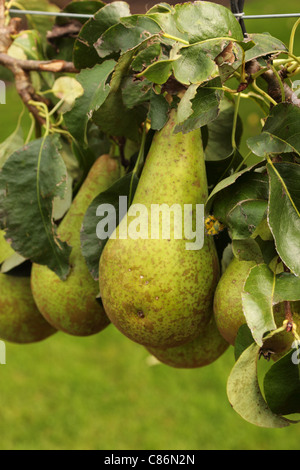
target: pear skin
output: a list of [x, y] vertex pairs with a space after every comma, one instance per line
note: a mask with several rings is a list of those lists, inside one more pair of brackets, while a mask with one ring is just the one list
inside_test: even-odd
[[175, 368], [198, 368], [206, 366], [216, 361], [228, 349], [229, 345], [220, 334], [217, 328], [214, 318], [212, 317], [205, 331], [201, 332], [199, 336], [190, 342], [180, 346], [166, 349], [152, 348], [148, 348], [148, 351], [162, 363]]
[[[170, 208], [175, 203], [182, 213], [184, 204], [193, 205], [192, 216], [195, 224], [195, 204], [205, 204], [208, 193], [205, 164], [200, 129], [186, 134], [173, 133], [177, 118], [173, 111], [165, 127], [154, 136], [131, 207], [105, 246], [100, 260], [99, 273], [100, 292], [105, 310], [112, 323], [126, 336], [133, 341], [148, 347], [168, 348], [183, 344], [195, 338], [206, 328], [211, 316], [211, 304], [213, 295], [219, 276], [219, 263], [213, 239], [205, 235], [203, 248], [194, 250], [186, 249], [189, 242], [186, 238], [178, 239], [174, 236], [175, 228], [183, 228], [174, 215], [170, 225], [170, 236], [164, 237], [162, 223], [155, 225], [157, 238], [151, 238], [151, 208], [153, 204], [166, 205]], [[135, 204], [142, 204], [148, 215], [148, 226], [146, 230], [141, 229], [141, 235], [134, 239], [131, 232], [127, 234], [126, 225], [129, 230], [136, 221], [130, 210]]]
[[216, 289], [214, 297], [214, 313], [217, 326], [221, 334], [227, 342], [234, 346], [239, 327], [247, 322], [243, 312], [241, 296], [245, 282], [252, 267], [256, 266], [256, 262], [252, 261], [241, 261], [234, 257], [221, 277]]
[[31, 283], [33, 295], [40, 312], [53, 327], [68, 334], [76, 336], [87, 336], [98, 333], [108, 326], [110, 322], [103, 308], [96, 299], [99, 293], [98, 282], [93, 279], [89, 271], [81, 251], [80, 232], [84, 216], [91, 202], [98, 194], [107, 189], [120, 177], [120, 169], [117, 161], [108, 155], [102, 155], [94, 164], [74, 200], [70, 209], [58, 229], [58, 236], [72, 246], [70, 258], [71, 271], [67, 279], [63, 281], [52, 271], [46, 266], [34, 264], [32, 270]]
[[0, 338], [5, 341], [22, 344], [37, 342], [45, 339], [57, 332], [43, 317], [40, 313], [34, 301], [31, 291], [29, 277], [18, 277], [4, 274], [0, 274]]

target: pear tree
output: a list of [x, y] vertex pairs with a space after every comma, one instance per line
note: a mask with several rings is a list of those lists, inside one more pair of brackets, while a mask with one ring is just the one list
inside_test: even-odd
[[[158, 3], [143, 14], [132, 14], [127, 2], [73, 1], [64, 10], [69, 16], [58, 16], [59, 9], [45, 0], [40, 0], [39, 9], [53, 13], [44, 17], [27, 14], [25, 24], [19, 13], [10, 13], [11, 2], [0, 1], [0, 78], [14, 85], [23, 105], [13, 133], [0, 143], [0, 339], [23, 344], [47, 339], [58, 331], [75, 336], [99, 335], [105, 327], [115, 328], [170, 368], [206, 368], [232, 347], [232, 369], [227, 384], [227, 397], [234, 411], [253, 425], [269, 428], [284, 428], [298, 423], [300, 410], [300, 117], [299, 75], [300, 63], [295, 41], [299, 20], [293, 25], [288, 45], [266, 32], [247, 33], [243, 20], [227, 8], [215, 3], [198, 1], [175, 4]], [[251, 103], [261, 117], [257, 134], [244, 139], [248, 121], [243, 111], [244, 103]]]

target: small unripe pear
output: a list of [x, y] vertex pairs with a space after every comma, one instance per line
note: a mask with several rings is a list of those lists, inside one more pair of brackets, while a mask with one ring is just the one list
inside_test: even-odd
[[5, 341], [23, 344], [41, 341], [52, 335], [57, 331], [47, 322], [40, 313], [34, 301], [31, 291], [29, 277], [18, 277], [10, 275], [0, 274], [0, 338]]
[[257, 262], [251, 261], [241, 261], [234, 257], [221, 277], [216, 289], [214, 297], [214, 313], [217, 326], [221, 334], [227, 342], [234, 346], [235, 340], [240, 326], [246, 323], [242, 305], [242, 294], [243, 288], [251, 268], [255, 266]]
[[75, 336], [87, 336], [98, 333], [108, 326], [110, 322], [102, 306], [97, 299], [99, 292], [98, 282], [93, 279], [89, 271], [81, 250], [80, 232], [84, 216], [90, 204], [96, 196], [110, 187], [119, 177], [119, 166], [116, 160], [107, 155], [102, 155], [94, 164], [74, 200], [70, 209], [58, 229], [58, 236], [72, 246], [70, 258], [71, 271], [67, 279], [63, 281], [52, 271], [46, 266], [33, 264], [31, 280], [32, 290], [38, 308], [47, 321], [56, 329]]
[[213, 316], [210, 322], [204, 331], [199, 334], [196, 339], [183, 345], [167, 349], [157, 348], [147, 348], [149, 352], [161, 362], [172, 367], [179, 368], [197, 368], [209, 365], [218, 359], [227, 349], [229, 345], [220, 334], [217, 327]]

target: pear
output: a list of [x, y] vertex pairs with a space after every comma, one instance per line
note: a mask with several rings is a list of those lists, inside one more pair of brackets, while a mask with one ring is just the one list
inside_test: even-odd
[[5, 341], [17, 343], [21, 344], [37, 342], [43, 340], [57, 332], [48, 324], [40, 313], [34, 301], [31, 291], [29, 277], [18, 277], [0, 273], [0, 338]]
[[12, 255], [14, 254], [14, 251], [4, 237], [5, 233], [4, 231], [0, 230], [0, 264], [2, 263]]
[[[219, 276], [219, 264], [214, 242], [211, 237], [204, 235], [204, 246], [200, 249], [186, 249], [192, 236], [178, 237], [178, 231], [182, 226], [174, 216], [170, 224], [170, 233], [163, 231], [163, 226], [151, 212], [154, 204], [170, 207], [175, 203], [182, 213], [185, 204], [193, 205], [191, 212], [194, 224], [196, 217], [196, 204], [205, 204], [208, 194], [205, 164], [200, 129], [185, 134], [173, 132], [176, 124], [176, 114], [173, 110], [166, 125], [154, 136], [131, 207], [109, 239], [101, 255], [99, 269], [100, 293], [105, 310], [112, 323], [126, 336], [133, 341], [148, 347], [168, 348], [183, 344], [194, 339], [206, 328], [212, 313], [212, 298]], [[148, 224], [140, 223], [140, 234], [135, 235], [131, 229], [138, 222], [131, 210], [138, 207], [148, 218]]]
[[81, 251], [80, 232], [84, 216], [91, 202], [97, 195], [110, 187], [120, 176], [120, 170], [117, 161], [108, 155], [103, 155], [96, 160], [73, 202], [67, 214], [60, 225], [58, 231], [60, 238], [72, 246], [70, 258], [71, 271], [67, 279], [63, 281], [51, 270], [46, 266], [33, 264], [31, 283], [33, 295], [40, 312], [53, 327], [68, 334], [76, 336], [88, 336], [97, 333], [107, 327], [110, 322], [101, 304], [96, 299], [99, 293], [98, 282], [93, 279], [89, 271]]
[[216, 289], [214, 297], [214, 313], [217, 326], [221, 334], [227, 342], [234, 346], [239, 327], [247, 322], [243, 313], [242, 302], [242, 298], [241, 296], [245, 282], [252, 267], [256, 265], [256, 261], [241, 261], [234, 257], [221, 277]]
[[228, 349], [229, 345], [220, 334], [217, 328], [214, 318], [212, 317], [205, 331], [201, 332], [195, 339], [183, 345], [167, 349], [157, 348], [148, 348], [148, 351], [161, 362], [175, 368], [197, 368], [206, 366], [214, 362]]
[[[256, 265], [256, 261], [241, 261], [236, 258], [233, 258], [220, 280], [216, 289], [214, 299], [214, 314], [216, 323], [219, 331], [225, 340], [233, 346], [239, 329], [246, 321], [243, 311], [242, 300], [242, 295], [243, 288], [251, 268]], [[276, 360], [284, 354], [289, 351], [295, 338], [292, 332], [285, 331], [275, 335], [270, 339], [266, 340], [263, 347], [273, 352], [272, 358]], [[284, 303], [280, 303], [273, 306], [273, 311], [275, 323], [278, 328], [281, 327], [285, 318], [285, 312]], [[294, 323], [300, 330], [300, 302], [291, 302]]]

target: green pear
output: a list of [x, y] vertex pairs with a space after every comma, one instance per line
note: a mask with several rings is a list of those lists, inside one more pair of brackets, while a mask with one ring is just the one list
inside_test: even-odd
[[[216, 288], [214, 299], [214, 314], [216, 323], [219, 331], [226, 341], [232, 345], [234, 345], [239, 328], [247, 322], [243, 312], [242, 299], [242, 295], [243, 288], [251, 268], [256, 265], [256, 261], [241, 261], [234, 257], [223, 274]], [[292, 332], [285, 331], [275, 335], [264, 343], [264, 348], [273, 352], [272, 358], [276, 360], [289, 350], [295, 338]], [[273, 306], [274, 319], [277, 327], [281, 327], [285, 319], [285, 313], [284, 302]], [[300, 331], [300, 302], [292, 302], [293, 320]]]
[[120, 169], [116, 160], [107, 155], [102, 155], [94, 164], [73, 202], [68, 212], [59, 227], [58, 234], [62, 240], [72, 246], [70, 258], [71, 271], [67, 279], [63, 281], [51, 270], [46, 266], [34, 264], [32, 270], [31, 283], [33, 295], [39, 310], [48, 322], [56, 329], [75, 336], [87, 336], [98, 333], [106, 327], [110, 322], [98, 300], [99, 289], [98, 282], [93, 279], [89, 271], [81, 251], [80, 232], [84, 216], [91, 202], [97, 195], [110, 187], [120, 177]]
[[245, 317], [243, 312], [241, 296], [245, 282], [252, 267], [256, 266], [256, 262], [252, 261], [241, 261], [234, 257], [221, 277], [217, 286], [214, 297], [214, 313], [217, 326], [221, 334], [228, 343], [234, 345], [238, 331], [241, 325], [246, 323]]
[[29, 277], [18, 277], [4, 274], [0, 274], [0, 338], [6, 341], [23, 344], [41, 341], [54, 334], [57, 331], [48, 324], [40, 313], [34, 301], [31, 290]]
[[175, 368], [197, 368], [206, 366], [217, 360], [227, 349], [229, 345], [220, 334], [217, 328], [214, 318], [212, 317], [205, 331], [201, 332], [194, 340], [179, 346], [167, 349], [157, 348], [147, 348], [149, 352], [161, 362]]
[[[171, 211], [170, 232], [164, 232], [162, 220], [166, 221], [167, 217], [159, 219], [151, 213], [154, 204], [169, 208], [175, 203], [181, 214], [185, 205], [190, 204], [189, 212], [195, 226], [196, 214], [196, 206], [206, 203], [208, 192], [205, 164], [200, 129], [185, 134], [173, 132], [176, 124], [176, 114], [173, 110], [166, 125], [154, 136], [131, 207], [109, 239], [101, 255], [99, 269], [100, 292], [105, 310], [111, 321], [123, 334], [132, 340], [147, 347], [173, 347], [192, 340], [205, 330], [212, 314], [212, 303], [213, 295], [219, 276], [219, 263], [213, 239], [205, 235], [203, 248], [199, 249], [188, 249], [192, 236], [184, 231], [184, 236], [180, 239], [179, 233], [182, 225]], [[137, 208], [141, 211], [140, 233], [134, 234], [134, 227], [138, 225], [135, 215], [131, 212]], [[203, 222], [202, 218], [198, 217], [198, 222]]]
[[4, 237], [5, 232], [1, 230], [0, 231], [0, 264], [2, 263], [12, 255], [14, 254], [14, 251]]

